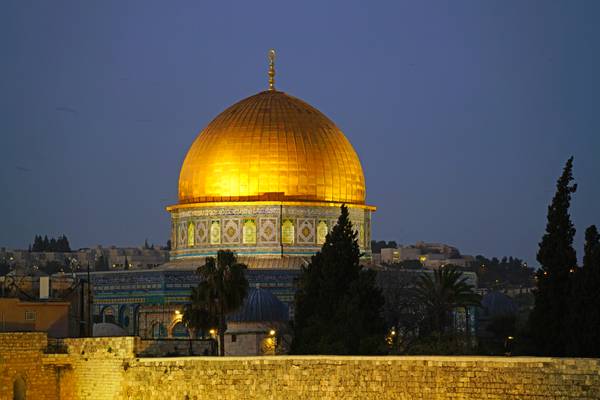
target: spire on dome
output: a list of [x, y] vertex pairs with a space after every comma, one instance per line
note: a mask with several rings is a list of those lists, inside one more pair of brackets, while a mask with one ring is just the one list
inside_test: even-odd
[[269, 90], [274, 92], [275, 88], [274, 84], [275, 70], [275, 51], [274, 49], [270, 49], [268, 53], [269, 65], [269, 70], [268, 74], [269, 78]]

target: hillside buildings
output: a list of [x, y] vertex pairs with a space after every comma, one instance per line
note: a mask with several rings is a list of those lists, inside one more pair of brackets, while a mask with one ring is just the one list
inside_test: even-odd
[[398, 246], [397, 248], [383, 248], [377, 261], [383, 264], [395, 264], [407, 261], [419, 261], [424, 268], [431, 269], [435, 269], [447, 265], [451, 265], [465, 267], [474, 260], [474, 256], [462, 255], [457, 248], [446, 244], [438, 243], [429, 243], [420, 241], [413, 245]]

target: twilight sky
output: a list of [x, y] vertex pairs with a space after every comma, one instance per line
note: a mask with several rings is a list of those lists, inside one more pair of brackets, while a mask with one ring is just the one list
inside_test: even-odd
[[566, 159], [574, 154], [574, 173], [579, 186], [570, 210], [577, 229], [577, 252], [581, 256], [583, 230], [600, 219], [600, 0], [531, 1], [269, 1], [203, 1], [47, 1], [5, 0], [0, 3], [0, 187], [0, 246], [26, 248], [35, 234], [67, 234], [73, 247], [104, 245], [141, 245], [145, 239], [162, 245], [169, 236], [169, 217], [163, 206], [176, 202], [178, 173], [185, 154], [198, 132], [228, 105], [267, 88], [267, 49], [277, 48], [277, 87], [319, 108], [343, 130], [360, 156], [367, 180], [368, 203], [378, 206], [373, 223], [373, 238], [409, 243], [419, 240], [443, 242], [457, 246], [463, 253], [521, 257], [534, 264], [537, 245], [545, 226], [546, 209]]

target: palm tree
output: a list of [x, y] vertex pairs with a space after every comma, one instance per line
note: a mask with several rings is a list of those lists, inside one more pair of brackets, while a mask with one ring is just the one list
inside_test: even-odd
[[248, 282], [244, 275], [245, 265], [237, 262], [237, 258], [233, 252], [228, 250], [219, 250], [216, 259], [212, 257], [207, 258], [205, 265], [197, 269], [202, 280], [198, 286], [192, 290], [191, 303], [184, 310], [183, 321], [189, 328], [203, 331], [216, 325], [218, 330], [220, 355], [224, 356], [224, 337], [226, 329], [226, 315], [237, 310], [242, 305], [248, 289]]
[[440, 269], [434, 271], [433, 275], [423, 273], [419, 278], [415, 290], [417, 298], [424, 308], [425, 314], [425, 329], [431, 333], [435, 332], [442, 335], [450, 323], [449, 317], [451, 312], [458, 307], [479, 306], [482, 297], [473, 291], [474, 287], [466, 282], [467, 278], [453, 266], [438, 268]]

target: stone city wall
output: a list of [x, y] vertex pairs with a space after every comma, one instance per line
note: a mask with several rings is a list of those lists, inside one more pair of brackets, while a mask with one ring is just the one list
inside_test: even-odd
[[31, 399], [48, 400], [53, 400], [59, 397], [56, 372], [53, 366], [44, 364], [44, 352], [47, 347], [47, 333], [0, 333], [0, 400], [13, 399], [13, 384], [18, 379], [24, 380], [30, 392], [35, 394]]
[[136, 356], [138, 339], [132, 337], [65, 339], [62, 353], [47, 354], [46, 337], [40, 333], [0, 334], [0, 400], [12, 399], [13, 383], [18, 375], [25, 378], [28, 399], [52, 400], [57, 399], [142, 399], [147, 400], [162, 399], [184, 400], [212, 398], [228, 399], [394, 399], [600, 399], [600, 360], [521, 357], [450, 357], [432, 356], [406, 357], [310, 356], [240, 357], [191, 357], [141, 358]]
[[184, 358], [140, 359], [133, 362], [127, 372], [122, 393], [129, 399], [194, 399], [216, 398], [223, 399], [342, 399], [487, 399], [600, 399], [600, 360], [536, 358], [463, 357], [361, 357], [309, 356], [303, 357], [277, 356], [273, 357]]

